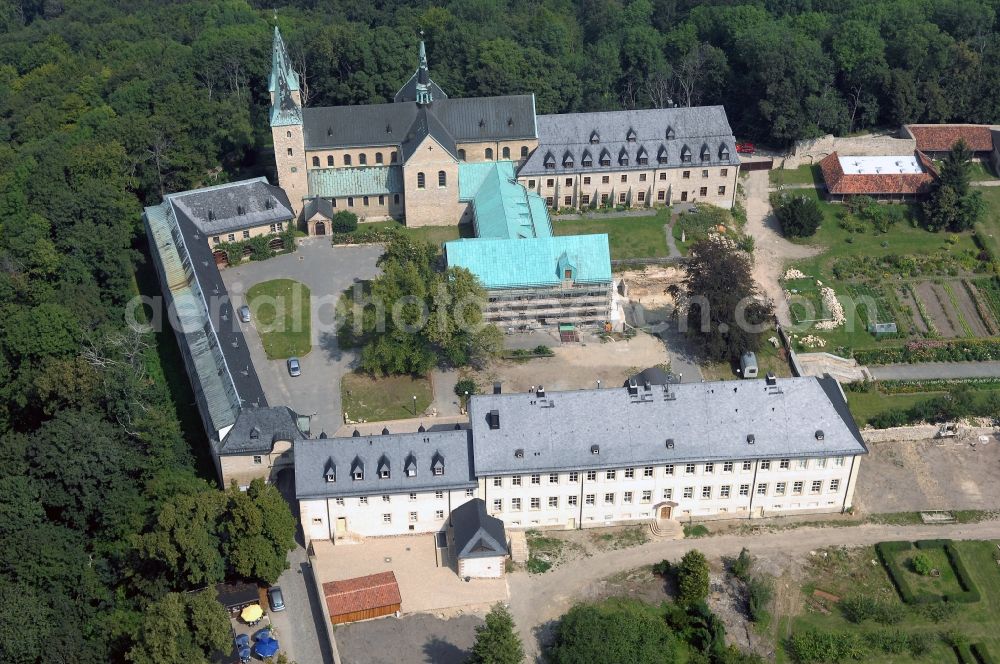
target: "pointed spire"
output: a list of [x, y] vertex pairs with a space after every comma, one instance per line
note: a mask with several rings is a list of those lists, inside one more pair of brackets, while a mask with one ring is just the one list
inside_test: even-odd
[[297, 74], [292, 70], [286, 47], [277, 25], [274, 25], [272, 56], [272, 69], [269, 86], [270, 93], [275, 93], [285, 86], [289, 91], [299, 91], [299, 83]]
[[[419, 45], [419, 65], [417, 73], [415, 102], [419, 105], [424, 105], [429, 104], [434, 100], [429, 86], [430, 80], [425, 44], [422, 38]], [[421, 38], [423, 35], [423, 31], [421, 31]]]

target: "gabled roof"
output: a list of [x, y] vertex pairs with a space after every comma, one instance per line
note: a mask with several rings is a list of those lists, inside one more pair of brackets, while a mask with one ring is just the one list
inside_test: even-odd
[[603, 284], [612, 282], [608, 237], [605, 233], [587, 235], [538, 237], [515, 240], [499, 239], [465, 239], [444, 243], [448, 265], [462, 267], [471, 271], [487, 289], [529, 288], [559, 285], [562, 281], [558, 266], [563, 253], [576, 267], [573, 281], [583, 284]]
[[[932, 162], [922, 152], [916, 151], [916, 165], [924, 172], [884, 173], [845, 173], [843, 161], [850, 163], [852, 157], [839, 155], [836, 151], [819, 161], [819, 165], [828, 193], [836, 195], [877, 195], [881, 194], [914, 195], [928, 192], [937, 178], [937, 172]], [[893, 157], [884, 157], [886, 161]]]
[[495, 162], [459, 163], [459, 201], [472, 201], [477, 238], [514, 239], [551, 236], [552, 232], [550, 219], [543, 199], [516, 181], [512, 161], [497, 161]]
[[323, 583], [323, 592], [329, 615], [336, 616], [385, 607], [397, 606], [402, 602], [394, 572], [389, 571], [356, 578]]
[[240, 411], [233, 426], [222, 441], [219, 450], [220, 455], [236, 455], [271, 451], [277, 441], [297, 441], [305, 436], [298, 428], [298, 414], [286, 407], [248, 407], [244, 406]]
[[167, 194], [165, 198], [172, 206], [177, 215], [189, 221], [204, 234], [209, 236], [291, 220], [295, 216], [288, 198], [283, 189], [269, 184], [265, 177], [251, 179], [187, 191]]
[[436, 116], [426, 107], [422, 106], [418, 108], [416, 116], [408, 131], [401, 142], [402, 161], [407, 161], [428, 136], [432, 138], [457, 161], [458, 157], [456, 140]]
[[964, 124], [909, 124], [904, 127], [916, 141], [916, 149], [923, 152], [948, 152], [960, 139], [964, 141], [972, 152], [987, 152], [993, 149], [990, 127], [986, 125]]
[[[312, 218], [318, 214], [327, 220], [331, 220], [334, 212], [330, 200], [319, 196], [327, 195], [317, 193], [315, 198], [306, 199], [303, 212], [303, 218], [307, 220]], [[313, 186], [310, 181], [309, 189], [313, 192]], [[310, 171], [310, 179], [312, 179], [312, 173], [315, 171]]]
[[450, 518], [453, 529], [454, 541], [458, 559], [506, 556], [508, 552], [504, 525], [501, 520], [487, 514], [486, 504], [482, 499], [476, 498], [452, 510]]

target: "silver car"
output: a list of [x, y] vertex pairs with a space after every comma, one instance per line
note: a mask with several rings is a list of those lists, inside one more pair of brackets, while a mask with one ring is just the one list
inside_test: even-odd
[[277, 612], [284, 611], [285, 609], [282, 592], [280, 587], [272, 587], [268, 589], [267, 593], [272, 612]]
[[250, 308], [246, 305], [244, 305], [239, 308], [238, 313], [240, 320], [244, 323], [249, 323], [251, 320], [251, 313]]
[[297, 377], [301, 375], [301, 369], [299, 361], [297, 357], [292, 357], [287, 360], [287, 367], [290, 377]]

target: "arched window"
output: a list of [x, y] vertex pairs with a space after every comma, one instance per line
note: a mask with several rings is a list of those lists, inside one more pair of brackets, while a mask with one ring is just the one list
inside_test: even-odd
[[417, 189], [425, 189], [425, 174], [422, 172], [418, 172], [417, 177]]
[[396, 163], [397, 161], [397, 153], [396, 151], [392, 151], [390, 155], [390, 163]]
[[290, 131], [286, 131], [286, 138], [291, 138], [291, 131], [289, 130]]
[[503, 159], [509, 159], [510, 157], [510, 148], [505, 146], [502, 150], [502, 155]]
[[461, 161], [465, 161], [466, 159], [466, 151], [463, 149], [459, 149], [458, 152], [458, 156]]
[[332, 155], [328, 155], [327, 158], [327, 166], [330, 167], [334, 166], [334, 158]]
[[366, 165], [367, 163], [367, 157], [366, 153], [361, 153], [359, 156], [359, 164], [362, 165]]
[[438, 172], [438, 186], [443, 188], [447, 186], [447, 177], [445, 171], [442, 170]]
[[529, 150], [528, 146], [522, 146], [520, 151], [520, 155], [522, 158], [526, 158], [528, 156]]
[[485, 158], [488, 160], [493, 160], [493, 152], [492, 148], [486, 148], [485, 153]]
[[380, 152], [376, 152], [375, 155], [375, 160], [377, 164], [382, 164], [383, 162], [383, 154]]
[[344, 158], [344, 164], [345, 166], [349, 166], [352, 164], [351, 155], [345, 153]]
[[287, 156], [293, 156], [293, 149], [289, 147], [288, 149], [287, 147]]
[[318, 156], [313, 156], [312, 159], [312, 163], [313, 167], [319, 167], [320, 165], [320, 160]]

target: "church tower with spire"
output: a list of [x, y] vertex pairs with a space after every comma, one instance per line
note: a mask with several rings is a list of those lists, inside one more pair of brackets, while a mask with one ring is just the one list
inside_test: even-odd
[[272, 68], [269, 84], [271, 104], [270, 124], [272, 132], [278, 183], [285, 191], [296, 214], [301, 211], [304, 197], [308, 196], [307, 166], [304, 141], [302, 105], [298, 77], [291, 66], [283, 39], [277, 26], [275, 25], [272, 52]]

